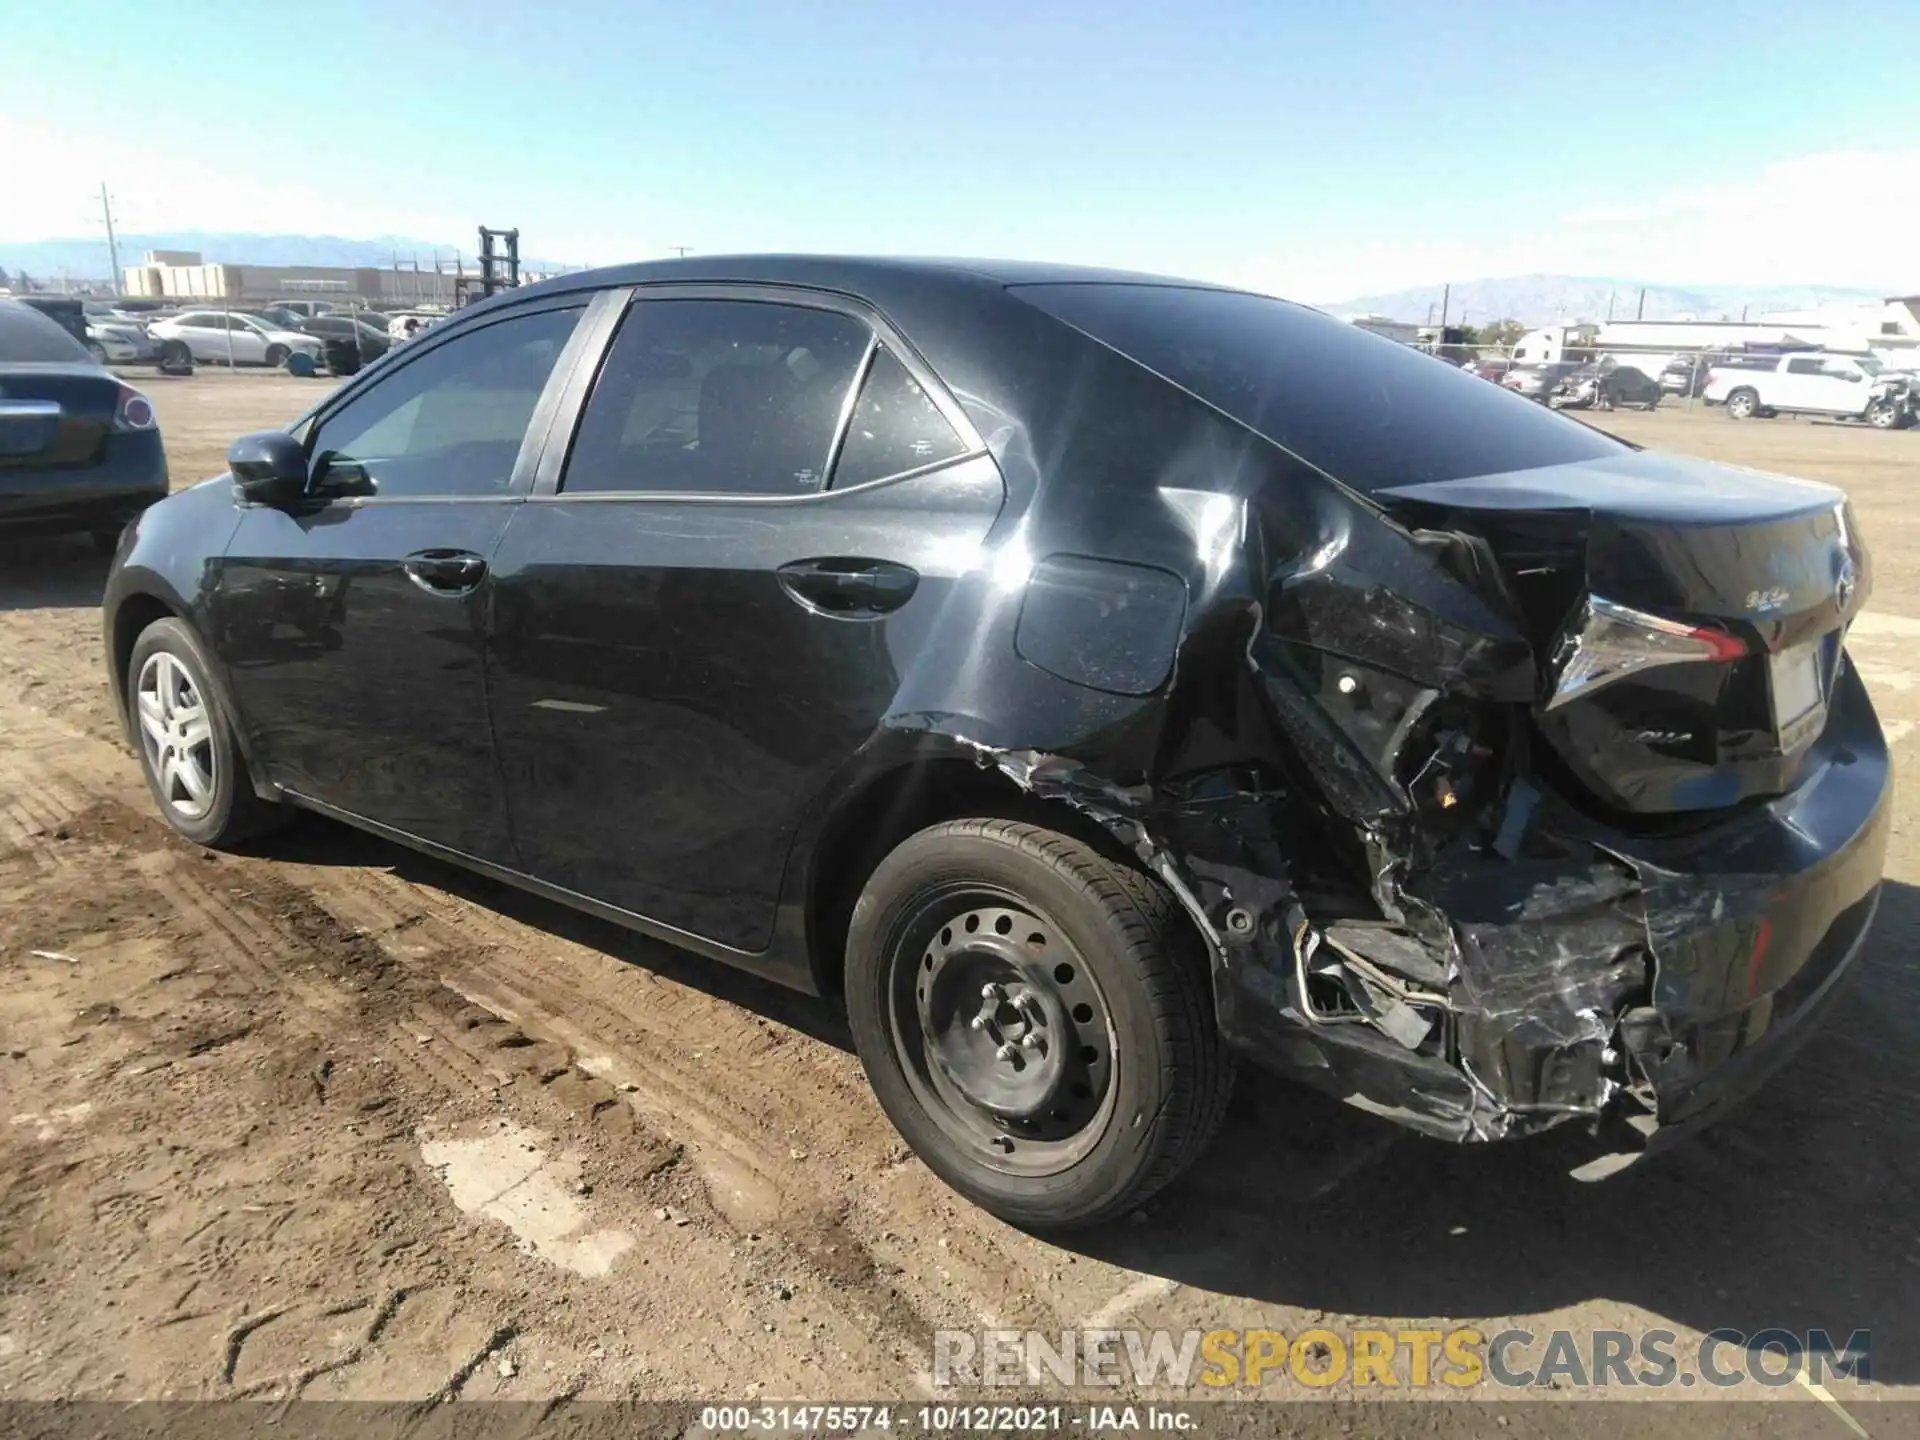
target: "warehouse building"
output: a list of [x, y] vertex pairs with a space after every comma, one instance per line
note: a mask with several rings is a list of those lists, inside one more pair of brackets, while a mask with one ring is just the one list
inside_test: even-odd
[[143, 264], [123, 269], [123, 291], [127, 297], [179, 301], [265, 301], [301, 298], [355, 300], [374, 305], [454, 304], [457, 273], [409, 268], [277, 266], [207, 263], [197, 251], [154, 251], [148, 253]]

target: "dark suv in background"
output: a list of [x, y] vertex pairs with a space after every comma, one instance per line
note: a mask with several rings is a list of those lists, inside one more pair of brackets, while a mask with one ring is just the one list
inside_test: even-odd
[[1134, 1207], [1195, 1157], [1221, 1118], [1238, 1057], [1441, 1139], [1494, 1141], [1581, 1120], [1604, 1136], [1593, 1174], [1716, 1114], [1778, 1062], [1840, 985], [1875, 909], [1888, 821], [1888, 751], [1843, 639], [1872, 579], [1845, 497], [1830, 488], [1642, 452], [1395, 343], [1286, 302], [1202, 285], [1061, 267], [795, 258], [704, 258], [569, 275], [468, 308], [337, 391], [291, 429], [238, 440], [225, 475], [148, 510], [113, 569], [104, 604], [109, 673], [161, 813], [185, 836], [228, 845], [301, 808], [334, 817], [793, 986], [843, 997], [860, 1055], [884, 1108], [929, 1166], [974, 1200], [1022, 1224], [1090, 1223]]

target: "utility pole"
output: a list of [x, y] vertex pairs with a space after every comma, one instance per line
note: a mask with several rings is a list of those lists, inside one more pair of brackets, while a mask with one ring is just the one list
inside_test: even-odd
[[690, 251], [691, 247], [683, 246], [671, 246], [667, 248], [672, 250], [677, 258], [684, 258]]
[[122, 295], [123, 276], [118, 257], [116, 235], [110, 198], [106, 183], [102, 181], [100, 195], [110, 261], [113, 292], [116, 297]]
[[1446, 327], [1450, 305], [1450, 281], [1443, 286], [1443, 298], [1441, 303], [1440, 328], [1443, 332]]
[[1646, 289], [1642, 286], [1639, 291], [1636, 312], [1636, 321], [1644, 320], [1644, 308]]
[[1607, 319], [1610, 324], [1614, 318], [1615, 298], [1616, 292], [1610, 289], [1607, 315]]

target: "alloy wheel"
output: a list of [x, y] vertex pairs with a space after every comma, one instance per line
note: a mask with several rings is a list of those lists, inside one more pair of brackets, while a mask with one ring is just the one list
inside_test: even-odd
[[1056, 1174], [1083, 1159], [1098, 1143], [1113, 1112], [1115, 1093], [1114, 1027], [1106, 999], [1090, 968], [1054, 922], [1012, 895], [969, 887], [930, 896], [895, 929], [888, 1013], [894, 1044], [914, 1093], [936, 1124], [980, 1163], [1005, 1173], [1030, 1176]]
[[207, 703], [187, 668], [170, 652], [161, 650], [151, 654], [142, 667], [135, 686], [135, 709], [145, 762], [164, 804], [183, 820], [196, 821], [206, 816], [214, 804], [217, 775], [213, 729]]

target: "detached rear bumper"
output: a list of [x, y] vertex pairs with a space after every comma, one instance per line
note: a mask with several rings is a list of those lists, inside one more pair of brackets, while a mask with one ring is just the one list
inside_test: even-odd
[[1429, 1135], [1460, 1142], [1525, 1135], [1575, 1119], [1598, 1123], [1620, 1141], [1614, 1162], [1717, 1119], [1776, 1070], [1814, 1030], [1853, 970], [1877, 904], [1891, 814], [1891, 760], [1865, 692], [1849, 662], [1837, 679], [1828, 726], [1792, 792], [1690, 834], [1650, 838], [1619, 833], [1542, 799], [1530, 822], [1531, 855], [1511, 860], [1478, 851], [1426, 885], [1423, 894], [1447, 920], [1459, 955], [1446, 988], [1450, 1006], [1429, 1037], [1411, 1049], [1372, 1024], [1317, 1024], [1305, 1014], [1293, 966], [1230, 961], [1217, 978], [1222, 1027], [1246, 1057]]

